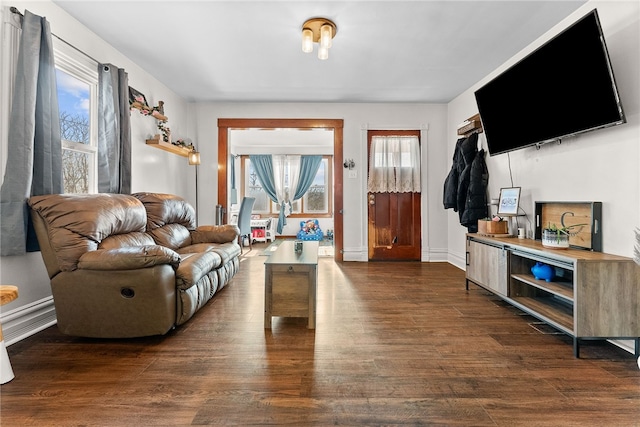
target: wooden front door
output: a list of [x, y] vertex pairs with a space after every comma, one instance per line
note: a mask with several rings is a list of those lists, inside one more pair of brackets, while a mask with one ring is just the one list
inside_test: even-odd
[[[368, 193], [368, 257], [370, 261], [421, 261], [421, 193], [377, 193]], [[369, 152], [371, 145], [371, 137], [377, 135], [385, 136], [398, 135], [411, 135], [420, 136], [419, 131], [368, 131], [368, 142]]]

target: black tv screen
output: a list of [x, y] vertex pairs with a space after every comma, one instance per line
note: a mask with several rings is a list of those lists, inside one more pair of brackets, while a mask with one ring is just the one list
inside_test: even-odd
[[562, 139], [575, 134], [624, 123], [625, 119], [599, 20], [595, 9], [476, 91], [475, 96], [490, 155], [503, 153], [529, 146]]

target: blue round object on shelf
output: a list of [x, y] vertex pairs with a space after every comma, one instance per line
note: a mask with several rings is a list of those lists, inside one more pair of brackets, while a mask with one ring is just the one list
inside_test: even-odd
[[550, 266], [541, 262], [537, 262], [531, 269], [532, 272], [535, 278], [539, 280], [544, 280], [548, 282], [552, 281], [554, 277], [554, 269]]

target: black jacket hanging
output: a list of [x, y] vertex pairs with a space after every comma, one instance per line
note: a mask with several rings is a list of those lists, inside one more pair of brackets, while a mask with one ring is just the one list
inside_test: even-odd
[[465, 208], [460, 222], [463, 226], [467, 227], [469, 232], [477, 232], [477, 223], [478, 219], [482, 219], [488, 216], [487, 192], [489, 176], [488, 169], [485, 160], [485, 150], [478, 151], [472, 163], [470, 170], [470, 175], [469, 184], [466, 196]]
[[477, 144], [478, 134], [472, 134], [471, 136], [458, 139], [454, 153], [452, 167], [445, 181], [444, 186], [443, 201], [445, 209], [453, 208], [455, 211], [460, 213], [464, 211], [466, 194], [469, 183], [469, 177], [473, 160], [477, 152]]

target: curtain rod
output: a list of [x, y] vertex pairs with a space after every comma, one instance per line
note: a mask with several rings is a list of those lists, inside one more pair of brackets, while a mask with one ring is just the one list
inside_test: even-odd
[[[86, 57], [93, 61], [97, 64], [101, 64], [102, 63], [81, 50], [65, 40], [53, 33], [50, 34], [55, 37], [57, 39]], [[17, 14], [24, 18], [24, 16], [16, 7], [12, 6], [10, 8], [10, 12]]]

